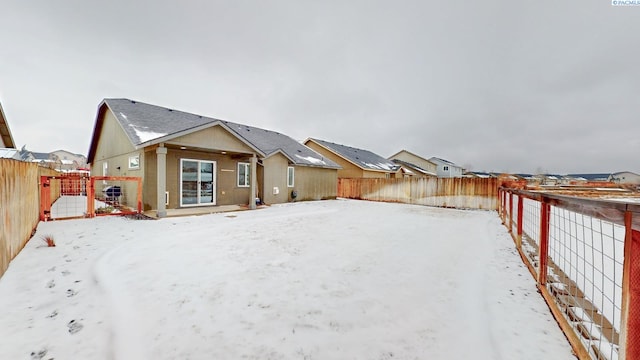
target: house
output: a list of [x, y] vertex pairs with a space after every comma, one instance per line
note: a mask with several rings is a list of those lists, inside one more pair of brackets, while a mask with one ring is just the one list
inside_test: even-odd
[[612, 173], [583, 173], [581, 174], [566, 174], [565, 178], [574, 182], [582, 183], [587, 182], [610, 182], [609, 178]]
[[401, 166], [402, 170], [406, 177], [433, 177], [437, 176], [437, 165], [430, 161], [406, 150], [401, 150], [401, 151], [389, 157], [388, 159]]
[[17, 152], [14, 140], [7, 121], [1, 104], [0, 105], [0, 158], [11, 158], [15, 159], [19, 158], [18, 152]]
[[[143, 206], [145, 210], [155, 210], [158, 217], [166, 216], [167, 209], [207, 206], [248, 204], [253, 209], [258, 199], [267, 204], [284, 203], [289, 201], [331, 199], [337, 196], [337, 164], [287, 136], [276, 132], [126, 99], [105, 99], [99, 104], [87, 160], [93, 176], [134, 176], [143, 178]], [[126, 188], [121, 190], [126, 193], [135, 189]], [[135, 200], [135, 196], [124, 196]]]
[[621, 172], [612, 173], [608, 178], [609, 181], [620, 184], [627, 184], [640, 185], [640, 175], [629, 171], [625, 171]]
[[444, 159], [436, 157], [431, 157], [429, 160], [437, 165], [437, 176], [444, 178], [457, 178], [463, 176], [464, 169], [460, 166], [459, 166], [454, 163]]
[[[463, 177], [472, 178], [497, 178], [501, 176], [501, 174], [486, 172], [469, 171], [465, 171], [463, 175]], [[511, 177], [511, 175], [506, 174], [505, 173], [504, 178], [509, 178], [513, 180], [514, 180], [518, 179], [515, 177]]]
[[34, 152], [26, 149], [26, 145], [21, 148], [20, 153], [20, 160], [27, 162], [31, 162], [36, 163], [41, 166], [46, 167], [53, 169], [56, 167], [56, 157], [49, 153]]
[[339, 178], [402, 178], [401, 166], [370, 151], [330, 142], [313, 138], [309, 138], [303, 142], [305, 145], [338, 164], [341, 168], [337, 174]]
[[51, 153], [56, 162], [60, 162], [63, 168], [69, 170], [74, 170], [78, 168], [85, 168], [87, 165], [87, 159], [84, 155], [80, 154], [75, 154], [71, 152], [64, 150], [56, 150]]

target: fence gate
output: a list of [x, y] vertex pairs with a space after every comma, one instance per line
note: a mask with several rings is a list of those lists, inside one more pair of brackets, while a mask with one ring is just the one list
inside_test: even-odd
[[82, 218], [112, 215], [123, 215], [138, 214], [142, 212], [142, 181], [140, 177], [118, 177], [78, 175], [40, 176], [40, 221]]

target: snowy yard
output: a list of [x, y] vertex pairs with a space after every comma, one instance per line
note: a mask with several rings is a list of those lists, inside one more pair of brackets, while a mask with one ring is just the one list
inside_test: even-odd
[[[512, 241], [495, 212], [451, 210], [409, 205], [338, 200], [287, 204], [254, 211], [143, 221], [112, 217], [41, 223], [35, 236], [0, 279], [0, 359], [438, 359], [576, 359], [517, 254]], [[58, 245], [54, 248], [44, 247], [42, 235], [52, 235]]]

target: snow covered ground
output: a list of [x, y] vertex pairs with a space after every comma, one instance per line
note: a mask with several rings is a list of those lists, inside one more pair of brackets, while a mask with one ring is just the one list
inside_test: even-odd
[[[35, 236], [0, 279], [0, 359], [430, 359], [574, 359], [569, 346], [517, 254], [512, 241], [495, 212], [451, 210], [410, 205], [340, 200], [286, 204], [254, 211], [144, 221], [110, 217], [41, 223]], [[58, 246], [47, 248], [40, 237], [52, 234]]]

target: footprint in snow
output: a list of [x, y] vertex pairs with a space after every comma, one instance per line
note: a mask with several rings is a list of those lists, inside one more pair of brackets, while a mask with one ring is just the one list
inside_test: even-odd
[[76, 295], [77, 293], [78, 292], [72, 289], [69, 289], [65, 292], [67, 293], [67, 297], [71, 297]]
[[54, 266], [46, 271], [51, 272], [52, 272], [56, 270], [56, 267]]
[[47, 288], [51, 288], [55, 287], [55, 282], [54, 280], [50, 280], [47, 284], [47, 286], [46, 284]]
[[75, 320], [71, 320], [67, 325], [69, 333], [74, 334], [82, 330], [83, 326], [81, 323]]
[[31, 360], [39, 360], [43, 358], [47, 354], [47, 350], [43, 348], [43, 349], [40, 350], [36, 352], [32, 352], [31, 355]]
[[67, 276], [71, 274], [71, 272], [67, 270], [65, 270], [61, 272], [63, 276]]
[[51, 314], [47, 315], [47, 318], [54, 318], [58, 315], [58, 311], [56, 310], [54, 310]]

